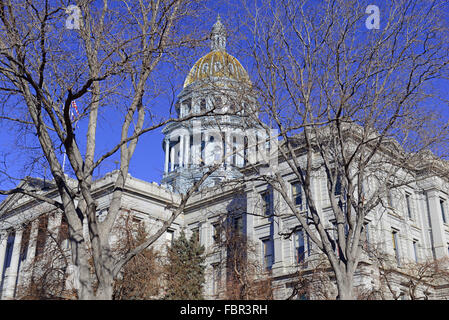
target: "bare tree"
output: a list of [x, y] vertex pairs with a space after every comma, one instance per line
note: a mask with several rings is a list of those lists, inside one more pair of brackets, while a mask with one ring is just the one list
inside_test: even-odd
[[[68, 285], [69, 278], [70, 252], [68, 245], [68, 227], [64, 217], [59, 229], [49, 228], [49, 218], [55, 218], [55, 211], [47, 214], [43, 214], [37, 219], [38, 227], [35, 237], [35, 247], [29, 247], [28, 245], [31, 241], [31, 222], [24, 227], [24, 236], [21, 248], [20, 256], [21, 262], [24, 262], [16, 291], [16, 298], [28, 300], [37, 300], [74, 299], [78, 297], [73, 286]], [[35, 250], [34, 256], [28, 255], [30, 259], [26, 261], [28, 251]]]
[[[249, 300], [256, 300], [260, 299], [265, 300], [273, 299], [272, 277], [270, 272], [262, 262], [258, 254], [260, 250], [256, 243], [247, 237], [244, 227], [244, 218], [241, 214], [242, 205], [238, 205], [225, 213], [218, 215], [219, 219], [214, 222], [214, 233], [213, 235], [214, 243], [208, 255], [214, 255], [219, 257], [218, 262], [215, 263], [213, 272], [222, 274], [220, 277], [214, 274], [215, 280], [216, 293], [219, 298], [226, 299]], [[241, 194], [236, 194], [233, 198], [241, 201]]]
[[371, 246], [368, 251], [373, 264], [378, 271], [378, 284], [369, 290], [365, 290], [361, 296], [362, 299], [368, 299], [372, 298], [379, 299], [388, 299], [427, 300], [435, 297], [435, 291], [439, 289], [443, 289], [449, 285], [448, 258], [434, 259], [428, 259], [421, 261], [404, 261], [399, 268], [395, 257], [385, 252], [378, 246]]
[[[182, 211], [191, 194], [201, 185], [208, 173], [174, 204], [170, 218], [144, 242], [119, 259], [115, 258], [109, 243], [109, 236], [121, 209], [121, 200], [129, 169], [130, 162], [140, 136], [171, 121], [182, 121], [193, 116], [175, 119], [158, 117], [149, 107], [152, 98], [162, 93], [160, 86], [161, 71], [172, 63], [185, 46], [191, 45], [195, 40], [195, 30], [187, 33], [182, 23], [200, 12], [200, 1], [123, 1], [112, 4], [105, 0], [101, 4], [82, 0], [76, 2], [76, 8], [66, 14], [66, 4], [47, 1], [7, 1], [0, 1], [0, 91], [2, 103], [2, 120], [22, 125], [23, 132], [31, 134], [36, 159], [44, 160], [58, 192], [58, 198], [50, 198], [35, 190], [20, 188], [0, 191], [2, 195], [21, 193], [52, 205], [64, 212], [69, 229], [69, 240], [72, 252], [71, 261], [79, 272], [79, 287], [77, 294], [80, 299], [112, 299], [114, 281], [126, 263], [157, 240]], [[97, 217], [97, 205], [92, 188], [94, 170], [117, 153], [119, 157], [118, 172], [106, 218], [100, 222]], [[96, 136], [101, 126], [101, 116], [111, 112], [121, 117], [120, 136], [109, 150], [99, 154]], [[63, 151], [75, 179], [67, 177], [63, 164]], [[74, 120], [71, 114], [75, 99], [81, 107]], [[83, 237], [83, 224], [88, 224], [88, 238]], [[66, 21], [70, 28], [63, 28]], [[85, 129], [77, 128], [78, 123]]]
[[[261, 107], [261, 126], [268, 122], [278, 130], [281, 139], [278, 151], [280, 166], [264, 175], [260, 167], [254, 166], [255, 172], [276, 190], [313, 242], [327, 257], [336, 281], [339, 299], [354, 299], [354, 275], [359, 263], [364, 226], [368, 215], [389, 206], [386, 200], [388, 190], [410, 184], [418, 179], [414, 169], [423, 168], [430, 163], [426, 150], [431, 149], [442, 156], [448, 140], [448, 122], [437, 113], [435, 102], [447, 105], [442, 91], [438, 89], [438, 82], [448, 77], [449, 54], [446, 1], [388, 1], [380, 7], [380, 29], [367, 29], [365, 25], [367, 1], [295, 1], [285, 0], [277, 2], [267, 1], [247, 5], [242, 20], [248, 36], [243, 48], [253, 60], [254, 88]], [[300, 209], [291, 197], [292, 179], [301, 185], [308, 210]], [[320, 192], [324, 200], [320, 200], [314, 190], [316, 182], [325, 180]], [[439, 175], [447, 176], [447, 165], [440, 160]], [[285, 175], [289, 170], [294, 176]]]

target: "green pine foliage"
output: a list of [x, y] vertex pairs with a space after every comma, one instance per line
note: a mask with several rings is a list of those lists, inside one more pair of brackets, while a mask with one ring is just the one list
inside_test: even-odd
[[204, 247], [200, 245], [196, 232], [188, 241], [183, 230], [181, 232], [180, 237], [174, 240], [172, 244], [167, 250], [168, 256], [168, 261], [166, 273], [167, 277], [167, 289], [165, 298], [172, 300], [198, 300], [203, 299], [202, 292], [202, 287], [205, 281], [205, 266]]

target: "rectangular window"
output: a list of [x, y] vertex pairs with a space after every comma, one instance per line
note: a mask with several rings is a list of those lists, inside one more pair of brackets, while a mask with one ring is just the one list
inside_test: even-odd
[[394, 253], [398, 266], [400, 266], [400, 262], [399, 245], [398, 232], [397, 230], [393, 230], [392, 233], [392, 242]]
[[69, 229], [67, 219], [65, 215], [63, 213], [62, 217], [61, 222], [59, 229], [58, 236], [58, 240], [61, 244], [66, 240], [68, 240], [69, 236]]
[[223, 107], [223, 102], [221, 97], [215, 97], [214, 100], [214, 106], [216, 111], [221, 111], [221, 110]]
[[219, 292], [219, 288], [221, 280], [221, 276], [220, 265], [217, 263], [213, 264], [212, 265], [212, 280], [213, 284], [212, 291], [214, 295], [217, 295]]
[[440, 203], [441, 213], [443, 221], [443, 223], [447, 223], [446, 217], [445, 206], [445, 201], [444, 199], [440, 199]]
[[200, 104], [200, 112], [202, 113], [206, 111], [206, 101], [205, 99], [201, 99]]
[[299, 263], [297, 264], [304, 262], [305, 254], [305, 250], [304, 231], [302, 230], [298, 231], [297, 231], [295, 235], [295, 255], [296, 263]]
[[45, 214], [40, 216], [38, 222], [38, 231], [36, 243], [36, 258], [39, 259], [44, 252], [45, 244], [47, 238], [48, 220], [48, 215]]
[[220, 228], [220, 224], [218, 223], [216, 223], [212, 225], [213, 229], [213, 239], [214, 243], [219, 243], [220, 239], [220, 233], [221, 235]]
[[272, 197], [273, 193], [271, 188], [266, 191], [262, 193], [262, 204], [263, 208], [262, 209], [262, 213], [267, 216], [270, 216], [272, 213]]
[[394, 204], [393, 201], [392, 189], [390, 185], [387, 185], [387, 202], [389, 207], [393, 207]]
[[413, 219], [412, 209], [411, 202], [411, 195], [408, 193], [405, 194], [407, 210], [408, 216], [411, 219]]
[[300, 183], [298, 182], [292, 184], [292, 196], [295, 206], [299, 208], [299, 210], [302, 210], [302, 188]]
[[200, 164], [202, 167], [205, 163], [205, 148], [206, 144], [205, 140], [206, 138], [204, 134], [202, 132], [201, 134], [201, 138], [200, 155]]
[[242, 235], [243, 233], [243, 220], [242, 216], [238, 216], [240, 217], [235, 217], [233, 223], [233, 227], [237, 234]]
[[195, 237], [195, 241], [200, 242], [200, 234], [198, 226], [197, 228], [192, 229], [192, 237]]
[[262, 240], [262, 246], [263, 254], [264, 262], [263, 260], [264, 268], [267, 270], [271, 270], [273, 263], [273, 242], [271, 238], [267, 238]]
[[233, 166], [236, 166], [237, 164], [237, 140], [236, 136], [233, 136], [232, 139], [232, 158], [231, 162]]
[[167, 230], [166, 233], [166, 239], [169, 244], [173, 244], [172, 243], [174, 239], [174, 231], [172, 230]]
[[334, 193], [336, 196], [341, 195], [342, 190], [342, 186], [341, 175], [339, 174], [338, 173], [336, 177], [335, 188]]
[[31, 223], [27, 223], [23, 231], [21, 244], [20, 251], [20, 260], [22, 261], [26, 259], [27, 257], [29, 243], [31, 230]]
[[418, 240], [414, 239], [413, 241], [413, 245], [414, 259], [417, 264], [419, 262], [418, 249]]
[[13, 249], [15, 238], [15, 232], [10, 232], [7, 238], [7, 242], [5, 254], [3, 269], [2, 276], [4, 279], [6, 269], [9, 268], [11, 261]]
[[185, 114], [184, 112], [182, 116], [186, 116], [186, 115], [190, 114], [191, 110], [191, 99], [188, 99], [183, 102], [183, 103]]

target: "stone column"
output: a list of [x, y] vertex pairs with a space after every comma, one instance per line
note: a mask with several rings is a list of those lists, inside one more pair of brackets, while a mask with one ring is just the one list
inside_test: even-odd
[[165, 139], [165, 159], [164, 172], [167, 173], [168, 173], [169, 156], [170, 150], [170, 143], [169, 139]]
[[226, 170], [229, 170], [230, 166], [229, 167], [230, 160], [229, 156], [231, 148], [230, 150], [230, 133], [229, 131], [225, 131], [224, 134], [224, 145], [223, 150], [225, 157], [226, 155], [225, 159], [224, 163], [225, 163]]
[[439, 192], [436, 190], [431, 190], [427, 192], [430, 217], [430, 221], [432, 230], [433, 243], [435, 252], [435, 257], [436, 259], [447, 257], [446, 239], [445, 234], [443, 221], [441, 212]]
[[[0, 283], [3, 275], [3, 269], [5, 258], [7, 244], [8, 234], [6, 231], [2, 231], [0, 234]], [[1, 295], [1, 291], [0, 293]]]
[[171, 162], [170, 171], [174, 171], [174, 158], [175, 156], [174, 151], [175, 153], [175, 148], [172, 146], [170, 150], [170, 156]]
[[180, 168], [184, 166], [184, 135], [180, 135], [179, 144], [180, 142], [179, 160], [178, 158], [179, 166]]
[[27, 255], [27, 260], [30, 261], [35, 257], [37, 241], [39, 224], [39, 219], [35, 219], [34, 221], [33, 219], [30, 235], [29, 245]]
[[188, 167], [189, 163], [190, 151], [190, 134], [186, 136], [185, 142], [186, 146], [185, 151], [185, 162], [184, 160], [185, 167]]
[[10, 266], [6, 275], [5, 281], [4, 292], [4, 299], [12, 299], [14, 296], [15, 287], [16, 283], [16, 279], [18, 275], [18, 268], [20, 256], [20, 252], [23, 229], [18, 229], [20, 230], [16, 230]]

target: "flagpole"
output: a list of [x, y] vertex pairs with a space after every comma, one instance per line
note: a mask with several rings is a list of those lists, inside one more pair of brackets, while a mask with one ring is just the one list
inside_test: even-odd
[[64, 175], [65, 173], [65, 168], [66, 156], [66, 152], [64, 152], [63, 163], [62, 167], [63, 173]]

